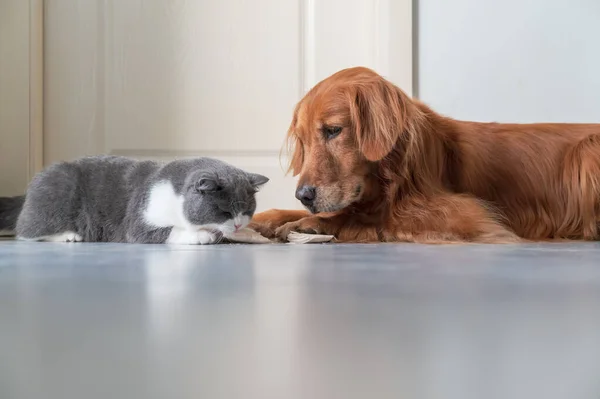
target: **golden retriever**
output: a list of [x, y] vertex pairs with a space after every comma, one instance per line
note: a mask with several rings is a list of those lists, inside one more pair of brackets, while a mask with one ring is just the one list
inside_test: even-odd
[[291, 147], [290, 169], [299, 179], [296, 196], [309, 211], [271, 210], [256, 215], [251, 226], [266, 236], [285, 239], [290, 231], [332, 234], [341, 242], [410, 242], [433, 243], [458, 242], [501, 243], [534, 240], [574, 239], [595, 240], [599, 239], [600, 193], [600, 124], [508, 124], [459, 121], [440, 115], [421, 102], [410, 98], [400, 89], [370, 69], [358, 67], [340, 71], [318, 83], [296, 106], [287, 139]]

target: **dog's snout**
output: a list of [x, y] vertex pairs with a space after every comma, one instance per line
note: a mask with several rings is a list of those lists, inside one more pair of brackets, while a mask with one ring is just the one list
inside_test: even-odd
[[316, 188], [313, 186], [309, 186], [305, 185], [298, 188], [295, 195], [298, 200], [300, 200], [303, 205], [307, 206], [311, 206], [315, 200], [316, 196]]

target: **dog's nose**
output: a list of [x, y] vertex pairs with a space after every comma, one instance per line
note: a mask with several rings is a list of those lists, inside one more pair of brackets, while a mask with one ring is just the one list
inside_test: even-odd
[[316, 197], [316, 188], [312, 186], [306, 186], [306, 185], [297, 189], [295, 195], [298, 200], [300, 200], [303, 205], [307, 206], [311, 206], [313, 203]]

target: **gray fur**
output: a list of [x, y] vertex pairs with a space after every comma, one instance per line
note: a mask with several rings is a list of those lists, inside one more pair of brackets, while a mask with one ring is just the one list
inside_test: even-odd
[[[193, 225], [218, 224], [228, 219], [228, 213], [240, 212], [251, 217], [256, 209], [255, 193], [257, 188], [268, 181], [267, 177], [246, 172], [216, 159], [202, 158], [174, 161], [164, 164], [152, 161], [138, 161], [123, 157], [99, 156], [82, 158], [77, 161], [54, 164], [34, 177], [28, 188], [24, 203], [16, 224], [16, 233], [20, 238], [31, 239], [54, 235], [69, 231], [80, 235], [84, 241], [99, 242], [164, 243], [170, 234], [171, 228], [156, 228], [148, 225], [143, 218], [151, 188], [156, 183], [167, 180], [171, 182], [176, 193], [184, 196], [184, 216]], [[3, 198], [0, 202], [0, 213], [2, 209]]]

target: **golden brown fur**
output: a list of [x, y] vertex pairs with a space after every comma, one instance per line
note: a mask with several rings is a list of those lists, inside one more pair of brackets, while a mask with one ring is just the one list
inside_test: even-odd
[[[402, 241], [434, 243], [443, 242], [515, 242], [521, 240], [574, 239], [597, 240], [600, 209], [600, 124], [501, 124], [458, 121], [439, 115], [422, 103], [409, 97], [398, 88], [371, 70], [364, 68], [352, 68], [338, 72], [316, 85], [297, 105], [288, 134], [292, 152], [290, 170], [299, 177], [299, 186], [308, 185], [316, 187], [316, 197], [312, 212], [273, 210], [255, 216], [253, 226], [264, 234], [284, 238], [292, 230], [333, 234], [342, 242]], [[340, 134], [328, 140], [325, 133], [331, 126], [343, 128]]]

